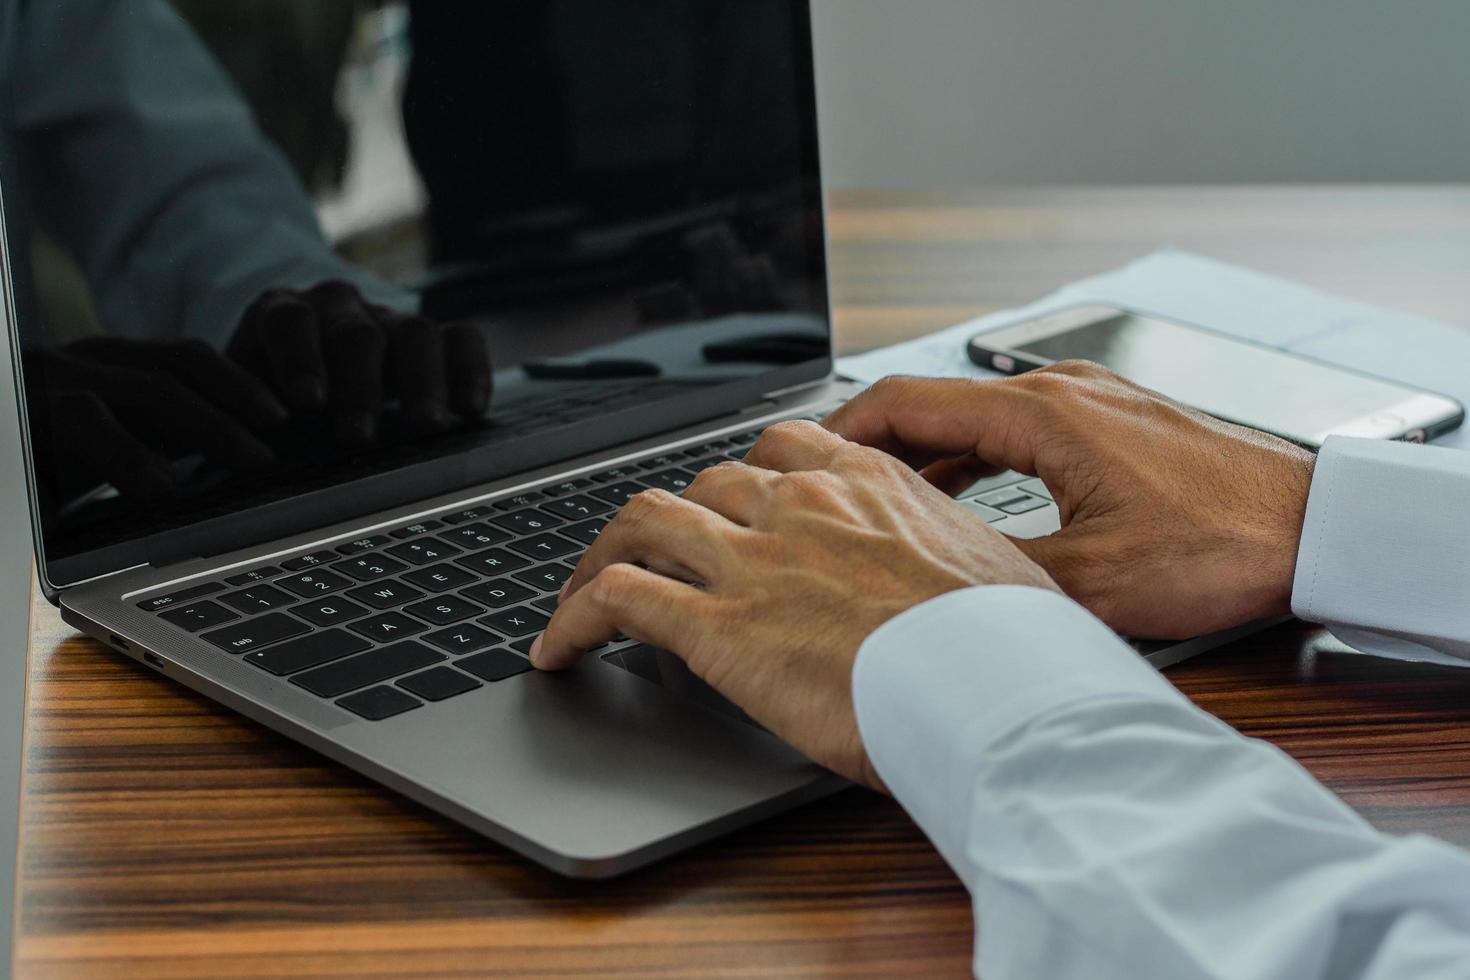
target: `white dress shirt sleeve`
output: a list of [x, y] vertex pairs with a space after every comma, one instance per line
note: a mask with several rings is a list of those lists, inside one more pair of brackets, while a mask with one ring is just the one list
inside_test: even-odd
[[1464, 666], [1470, 661], [1470, 452], [1363, 439], [1330, 438], [1321, 450], [1310, 492], [1293, 591], [1292, 609], [1298, 617], [1325, 625], [1343, 642], [1363, 653]]
[[981, 587], [939, 597], [892, 620], [866, 640], [855, 666], [853, 688], [859, 726], [876, 770], [970, 888], [977, 920], [976, 972], [987, 980], [1405, 980], [1445, 980], [1470, 976], [1470, 856], [1423, 836], [1398, 839], [1379, 834], [1279, 750], [1243, 737], [1193, 706], [1092, 616], [1059, 595], [1020, 587]]

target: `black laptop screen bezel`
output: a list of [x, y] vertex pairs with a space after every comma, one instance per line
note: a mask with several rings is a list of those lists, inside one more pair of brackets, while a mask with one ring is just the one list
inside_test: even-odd
[[803, 183], [813, 189], [815, 209], [823, 216], [823, 229], [809, 239], [807, 260], [816, 294], [811, 311], [827, 328], [827, 355], [777, 370], [607, 414], [564, 430], [538, 431], [489, 446], [418, 463], [319, 490], [288, 497], [223, 516], [55, 559], [48, 558], [44, 527], [39, 510], [34, 446], [28, 421], [24, 369], [19, 352], [19, 330], [10, 273], [13, 250], [0, 208], [0, 262], [3, 266], [4, 314], [13, 356], [14, 379], [41, 588], [48, 600], [57, 604], [61, 590], [120, 571], [146, 565], [158, 567], [237, 550], [530, 471], [644, 439], [740, 411], [772, 394], [833, 377], [831, 296], [817, 114], [816, 82], [810, 2], [791, 0]]

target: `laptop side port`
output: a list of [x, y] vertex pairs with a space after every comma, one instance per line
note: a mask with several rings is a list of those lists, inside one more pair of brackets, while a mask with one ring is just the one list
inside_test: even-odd
[[115, 634], [109, 634], [109, 643], [115, 648], [125, 652], [130, 651], [131, 647], [130, 643]]

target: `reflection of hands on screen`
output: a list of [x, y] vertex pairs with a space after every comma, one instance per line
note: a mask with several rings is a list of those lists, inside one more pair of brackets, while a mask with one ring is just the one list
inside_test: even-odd
[[177, 488], [167, 460], [196, 455], [224, 468], [247, 470], [267, 466], [274, 458], [262, 435], [286, 422], [287, 410], [263, 383], [198, 339], [140, 340], [100, 337], [26, 352], [27, 367], [43, 371], [48, 381], [48, 417], [58, 455], [55, 479], [58, 491], [67, 497], [100, 483], [111, 483], [125, 499], [146, 501], [168, 496]]
[[442, 325], [367, 303], [353, 286], [333, 281], [303, 291], [271, 290], [248, 308], [224, 355], [201, 340], [184, 338], [147, 340], [100, 336], [26, 352], [27, 363], [48, 377], [48, 415], [58, 451], [56, 490], [64, 499], [108, 483], [126, 500], [144, 503], [173, 495], [179, 488], [170, 460], [201, 456], [216, 468], [237, 471], [261, 470], [273, 463], [284, 432], [322, 432], [324, 445], [360, 447], [376, 440], [388, 404], [396, 400], [407, 433], [423, 435], [444, 431], [458, 420], [477, 420], [487, 411], [492, 385], [490, 360], [480, 333], [472, 324]]
[[472, 421], [485, 415], [493, 389], [489, 354], [477, 326], [468, 322], [443, 325], [367, 302], [352, 284], [333, 280], [302, 291], [278, 289], [266, 292], [247, 309], [226, 353], [270, 386], [293, 416], [324, 418], [330, 438], [342, 445], [365, 445], [377, 437], [387, 402], [396, 399], [409, 432], [427, 435], [449, 429], [457, 419]]

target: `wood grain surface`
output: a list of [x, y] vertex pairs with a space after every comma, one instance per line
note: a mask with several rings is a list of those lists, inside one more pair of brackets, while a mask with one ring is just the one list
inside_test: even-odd
[[[17, 974], [27, 978], [75, 977], [812, 976], [965, 976], [973, 926], [965, 892], [902, 811], [889, 801], [856, 789], [780, 817], [619, 881], [591, 884], [565, 881], [73, 634], [43, 602], [34, 619]], [[1452, 319], [1470, 320], [1470, 190], [1450, 188], [1175, 188], [841, 195], [831, 213], [842, 346], [855, 350], [1032, 299], [1070, 279], [1105, 269], [1169, 241], [1374, 301]], [[1378, 662], [1353, 655], [1316, 630], [1291, 624], [1174, 668], [1170, 677], [1202, 706], [1247, 733], [1273, 740], [1384, 830], [1431, 833], [1470, 846], [1470, 672]]]

